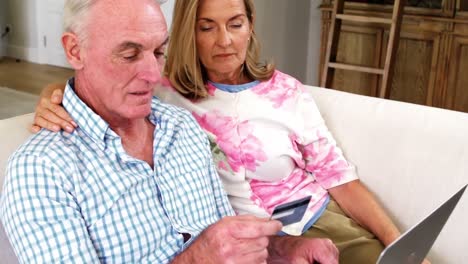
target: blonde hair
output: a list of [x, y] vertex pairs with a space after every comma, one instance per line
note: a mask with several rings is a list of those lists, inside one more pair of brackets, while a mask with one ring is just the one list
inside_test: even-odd
[[[190, 99], [201, 99], [208, 97], [208, 92], [205, 86], [207, 79], [206, 71], [199, 58], [196, 47], [196, 39], [195, 32], [197, 16], [197, 11], [199, 4], [199, 0], [176, 0], [173, 17], [171, 33], [171, 39], [168, 46], [167, 58], [164, 70], [164, 74], [168, 77], [173, 87], [183, 96]], [[258, 80], [262, 81], [270, 79], [274, 72], [275, 68], [274, 64], [270, 63], [259, 63], [260, 47], [254, 31], [252, 31], [243, 69], [245, 75], [253, 80]], [[253, 0], [244, 0], [247, 15], [249, 22], [252, 26], [255, 13]]]

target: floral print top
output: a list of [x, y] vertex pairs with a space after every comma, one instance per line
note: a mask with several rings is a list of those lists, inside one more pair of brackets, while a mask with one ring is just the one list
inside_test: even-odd
[[301, 222], [283, 227], [282, 232], [293, 235], [299, 235], [312, 224], [310, 219], [317, 219], [329, 197], [327, 189], [358, 179], [354, 168], [344, 157], [326, 126], [312, 97], [305, 92], [302, 84], [290, 76], [276, 70], [271, 79], [263, 82], [255, 82], [245, 85], [220, 85], [208, 82], [207, 86], [210, 96], [203, 100], [191, 101], [183, 97], [168, 85], [156, 88], [156, 93], [163, 101], [183, 107], [190, 111], [207, 134], [210, 140], [214, 160], [232, 205], [238, 214], [251, 214], [261, 217], [268, 217], [276, 205], [312, 195], [309, 207]]

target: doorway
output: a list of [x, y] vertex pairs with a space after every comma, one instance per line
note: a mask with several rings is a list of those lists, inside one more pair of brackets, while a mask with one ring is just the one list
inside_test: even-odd
[[67, 60], [61, 44], [61, 37], [63, 30], [63, 9], [65, 0], [39, 0], [37, 4], [37, 10], [38, 38], [39, 63], [69, 68], [71, 68]]
[[0, 0], [0, 61], [6, 53], [5, 49], [6, 45], [6, 39], [7, 35], [6, 28], [6, 19], [7, 1], [5, 0]]

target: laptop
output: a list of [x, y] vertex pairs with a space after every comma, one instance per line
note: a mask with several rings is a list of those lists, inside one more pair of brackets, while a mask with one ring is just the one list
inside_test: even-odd
[[377, 264], [419, 264], [423, 261], [445, 224], [464, 192], [468, 185], [468, 184], [463, 187], [448, 200], [436, 209], [427, 217], [404, 233], [396, 240], [386, 247], [379, 257]]

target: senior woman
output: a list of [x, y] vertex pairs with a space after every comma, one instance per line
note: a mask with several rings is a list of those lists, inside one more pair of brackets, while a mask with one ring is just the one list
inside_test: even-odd
[[[262, 217], [268, 217], [276, 205], [311, 195], [311, 201], [302, 221], [282, 228], [285, 235], [300, 235], [308, 237], [329, 237], [340, 250], [340, 263], [375, 263], [383, 247], [396, 239], [400, 234], [397, 228], [372, 195], [360, 182], [353, 167], [344, 157], [326, 126], [312, 98], [307, 95], [299, 81], [275, 69], [273, 64], [259, 62], [259, 47], [254, 28], [255, 15], [253, 0], [177, 0], [175, 4], [171, 38], [169, 44], [165, 69], [166, 82], [156, 89], [156, 94], [164, 101], [184, 107], [190, 111], [209, 136], [212, 147], [213, 157], [232, 205], [238, 214], [251, 214]], [[61, 92], [51, 85], [43, 94], [43, 98], [37, 109], [35, 130], [42, 126], [52, 130], [64, 129], [71, 132], [75, 124], [60, 106]], [[128, 56], [139, 56], [136, 51]]]

